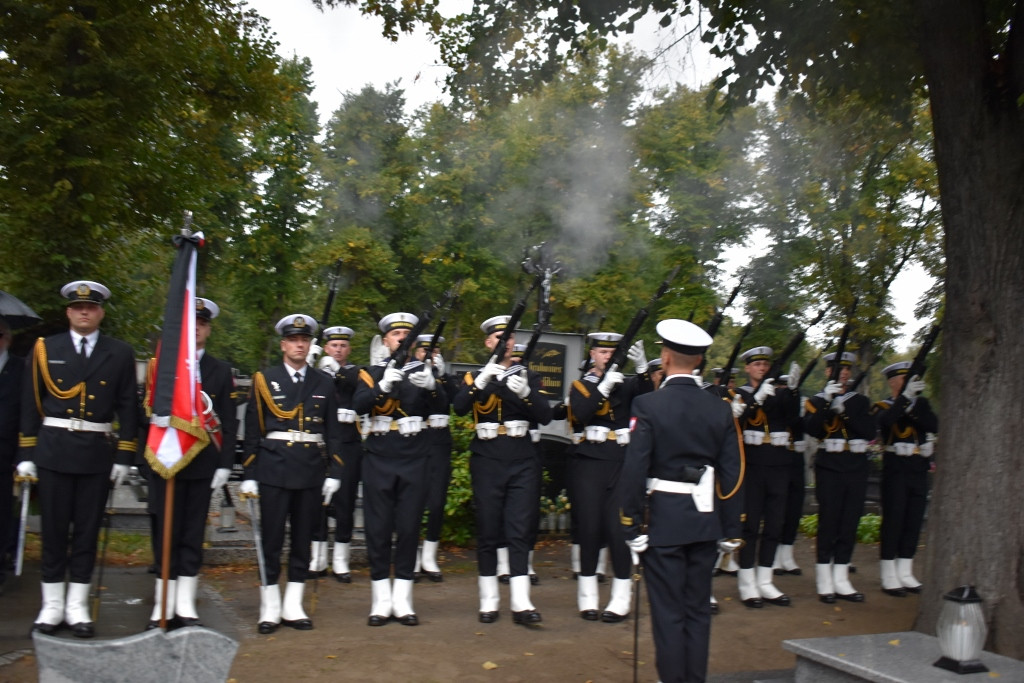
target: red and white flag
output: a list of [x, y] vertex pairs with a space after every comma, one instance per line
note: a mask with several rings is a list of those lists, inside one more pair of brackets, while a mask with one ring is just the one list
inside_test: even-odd
[[172, 270], [161, 338], [155, 363], [151, 363], [147, 393], [147, 408], [151, 409], [150, 427], [145, 450], [145, 458], [155, 472], [167, 480], [189, 464], [194, 457], [210, 443], [210, 437], [202, 423], [202, 389], [196, 352], [195, 318], [197, 248], [204, 240], [201, 232], [188, 236], [175, 236], [174, 241], [178, 251]]

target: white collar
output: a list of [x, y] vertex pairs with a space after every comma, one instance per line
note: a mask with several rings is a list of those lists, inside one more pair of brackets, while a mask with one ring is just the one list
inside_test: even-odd
[[77, 351], [80, 345], [82, 337], [86, 339], [87, 346], [89, 350], [95, 348], [99, 335], [99, 331], [98, 329], [84, 336], [71, 329], [70, 331], [71, 337], [75, 350]]

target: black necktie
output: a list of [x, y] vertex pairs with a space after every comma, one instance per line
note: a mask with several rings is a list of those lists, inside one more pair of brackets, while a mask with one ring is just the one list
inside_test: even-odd
[[87, 361], [88, 357], [87, 350], [87, 339], [83, 336], [80, 341], [79, 355], [83, 363]]
[[302, 373], [299, 371], [295, 371], [294, 376], [294, 383], [297, 384], [301, 384], [303, 380]]

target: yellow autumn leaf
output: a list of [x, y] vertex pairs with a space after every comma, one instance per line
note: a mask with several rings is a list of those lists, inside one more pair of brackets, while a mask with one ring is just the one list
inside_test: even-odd
[[889, 644], [893, 646], [898, 646], [900, 645], [900, 641], [899, 639], [889, 640]]
[[482, 665], [485, 670], [492, 670], [498, 668], [498, 665], [490, 661], [487, 661]]
[[337, 657], [337, 655], [328, 655], [327, 654], [326, 659], [336, 659]]

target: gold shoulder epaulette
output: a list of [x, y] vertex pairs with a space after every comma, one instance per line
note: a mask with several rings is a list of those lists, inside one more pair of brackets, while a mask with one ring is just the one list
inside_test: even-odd
[[586, 398], [589, 398], [591, 394], [582, 381], [578, 380], [574, 380], [572, 386], [578, 391]]

